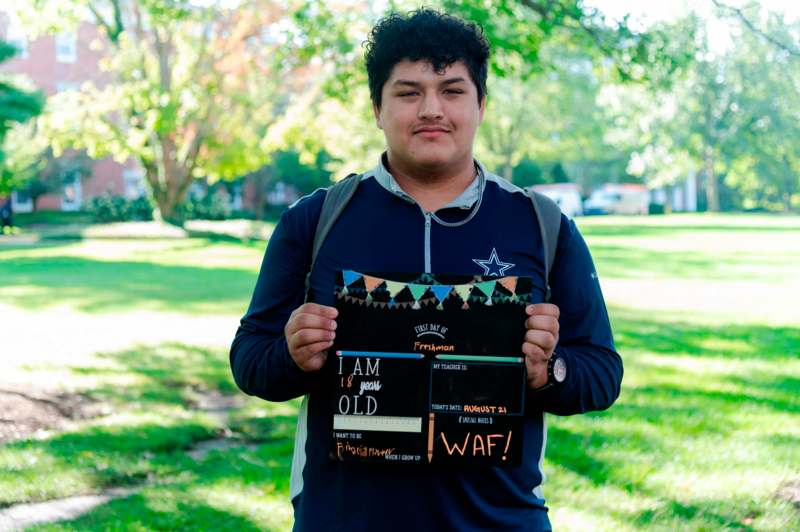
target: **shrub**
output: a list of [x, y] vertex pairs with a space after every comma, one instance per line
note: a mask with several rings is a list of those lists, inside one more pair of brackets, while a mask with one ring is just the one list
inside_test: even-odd
[[122, 196], [112, 196], [108, 195], [91, 198], [87, 203], [86, 208], [87, 212], [91, 215], [94, 221], [103, 223], [127, 221], [148, 221], [153, 219], [153, 210], [147, 198], [142, 197], [132, 200], [127, 199]]
[[230, 214], [230, 210], [226, 203], [218, 194], [212, 193], [208, 193], [201, 198], [190, 196], [181, 206], [179, 211], [183, 220], [224, 220], [228, 218]]

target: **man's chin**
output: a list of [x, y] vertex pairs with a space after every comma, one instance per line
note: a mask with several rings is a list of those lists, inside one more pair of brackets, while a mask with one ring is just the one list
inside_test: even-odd
[[415, 165], [421, 168], [430, 169], [434, 169], [445, 168], [453, 165], [455, 162], [452, 154], [448, 153], [434, 152], [424, 152], [415, 154], [412, 160]]

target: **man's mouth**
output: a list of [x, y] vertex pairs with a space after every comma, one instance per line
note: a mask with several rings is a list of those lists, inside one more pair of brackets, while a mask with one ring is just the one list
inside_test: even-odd
[[443, 135], [449, 133], [449, 129], [443, 127], [433, 126], [426, 126], [415, 129], [413, 133], [417, 135], [420, 135], [426, 138], [435, 138]]

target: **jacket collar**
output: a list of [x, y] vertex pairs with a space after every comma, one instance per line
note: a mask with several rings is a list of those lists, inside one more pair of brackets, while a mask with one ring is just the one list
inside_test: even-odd
[[[389, 192], [407, 201], [414, 203], [414, 201], [400, 186], [387, 168], [385, 151], [380, 157], [378, 165], [370, 171], [364, 174], [364, 178], [374, 177], [379, 184]], [[474, 160], [477, 172], [475, 178], [469, 186], [457, 197], [441, 208], [451, 208], [470, 209], [479, 199], [481, 192], [481, 176], [485, 177], [486, 173], [485, 169], [481, 163], [476, 160]]]

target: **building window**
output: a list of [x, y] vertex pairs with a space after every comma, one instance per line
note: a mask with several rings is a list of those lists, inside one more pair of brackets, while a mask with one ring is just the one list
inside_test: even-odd
[[65, 184], [62, 188], [61, 201], [61, 207], [62, 211], [76, 211], [80, 209], [82, 200], [82, 184], [79, 178], [74, 181], [74, 182]]
[[80, 84], [78, 82], [62, 81], [56, 83], [56, 92], [59, 93], [72, 90], [77, 90], [80, 88]]
[[33, 203], [32, 198], [28, 195], [27, 191], [12, 191], [12, 208], [14, 212], [25, 212], [25, 213], [33, 211]]
[[9, 44], [13, 46], [18, 50], [18, 55], [15, 57], [24, 59], [28, 57], [28, 40], [22, 28], [18, 24], [11, 22], [8, 28], [6, 39]]
[[71, 33], [63, 33], [56, 35], [55, 39], [56, 53], [56, 61], [63, 63], [75, 63], [77, 59], [77, 45], [76, 34], [69, 32]]
[[124, 189], [124, 194], [127, 199], [136, 199], [145, 196], [146, 192], [144, 178], [144, 174], [141, 169], [135, 168], [137, 169], [126, 169], [123, 171]]

